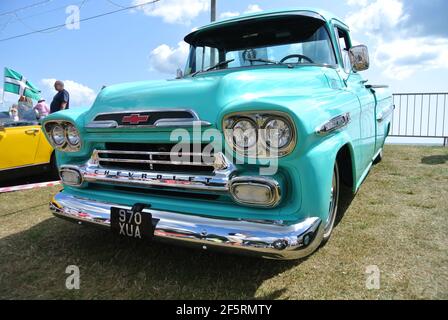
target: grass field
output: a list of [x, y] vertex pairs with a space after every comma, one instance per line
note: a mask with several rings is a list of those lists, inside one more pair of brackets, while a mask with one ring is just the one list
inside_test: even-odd
[[[105, 231], [79, 226], [53, 217], [49, 212], [47, 203], [58, 187], [5, 194], [0, 194], [0, 299], [44, 298], [83, 299], [149, 299], [153, 298], [184, 299], [258, 298], [263, 299], [409, 299], [448, 298], [448, 148], [386, 146], [384, 162], [375, 166], [353, 201], [344, 200], [349, 205], [328, 244], [306, 259], [292, 262], [272, 261], [198, 251], [155, 243], [150, 245], [119, 239]], [[81, 275], [81, 289], [72, 291], [65, 289], [66, 267], [73, 264], [79, 266]], [[371, 291], [366, 288], [366, 268], [375, 264], [381, 272], [380, 289]]]

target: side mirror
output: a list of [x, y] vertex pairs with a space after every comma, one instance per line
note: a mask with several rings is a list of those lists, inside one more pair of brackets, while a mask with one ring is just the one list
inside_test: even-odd
[[179, 67], [176, 72], [176, 79], [179, 79], [183, 77], [183, 72]]
[[5, 131], [5, 127], [3, 123], [2, 125], [0, 122], [0, 131]]
[[349, 56], [352, 67], [354, 71], [363, 71], [368, 69], [370, 65], [369, 59], [369, 55], [367, 46], [363, 45], [357, 45], [359, 46], [354, 46], [349, 49]]

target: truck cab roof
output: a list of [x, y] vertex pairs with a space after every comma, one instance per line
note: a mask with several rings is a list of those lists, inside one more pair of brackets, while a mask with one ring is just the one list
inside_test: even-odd
[[191, 43], [196, 37], [200, 33], [207, 30], [217, 29], [223, 27], [231, 25], [235, 23], [244, 22], [251, 20], [256, 20], [263, 18], [267, 18], [279, 16], [286, 16], [295, 15], [308, 17], [317, 19], [321, 20], [325, 22], [329, 22], [333, 20], [337, 20], [339, 24], [345, 26], [348, 30], [348, 26], [339, 18], [333, 14], [324, 10], [313, 8], [304, 7], [302, 8], [297, 8], [265, 11], [253, 13], [245, 14], [239, 16], [221, 20], [217, 21], [201, 27], [187, 35], [184, 40], [188, 43]]

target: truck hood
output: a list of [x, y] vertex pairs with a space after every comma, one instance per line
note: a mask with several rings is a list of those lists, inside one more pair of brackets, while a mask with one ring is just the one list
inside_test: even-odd
[[304, 96], [309, 97], [321, 94], [325, 95], [334, 90], [332, 83], [340, 80], [335, 69], [312, 66], [304, 66], [293, 68], [289, 68], [282, 66], [275, 66], [268, 68], [252, 69], [240, 71], [219, 71], [201, 74], [191, 78], [171, 80], [137, 82], [115, 85], [105, 88], [101, 91], [92, 107], [86, 115], [86, 123], [93, 120], [97, 114], [124, 111], [139, 111], [151, 109], [192, 109], [198, 114], [200, 119], [214, 124], [219, 114], [228, 106], [249, 101], [278, 101], [282, 98], [287, 98]]

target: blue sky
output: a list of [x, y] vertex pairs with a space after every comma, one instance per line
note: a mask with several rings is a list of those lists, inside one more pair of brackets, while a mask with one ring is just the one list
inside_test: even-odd
[[[65, 81], [72, 95], [72, 105], [87, 105], [91, 103], [101, 86], [127, 81], [173, 78], [177, 67], [183, 67], [187, 47], [182, 42], [184, 36], [194, 28], [209, 23], [209, 0], [162, 0], [158, 3], [81, 23], [79, 29], [69, 30], [64, 27], [50, 32], [41, 32], [13, 40], [1, 41], [3, 39], [60, 24], [64, 24], [68, 16], [65, 9], [70, 5], [80, 6], [81, 19], [149, 0], [32, 0], [12, 1], [0, 0], [0, 67], [10, 67], [20, 72], [42, 89], [47, 100], [53, 96], [52, 83], [56, 78]], [[352, 37], [356, 43], [363, 43], [369, 46], [372, 62], [371, 69], [364, 74], [373, 84], [390, 84], [395, 92], [421, 92], [448, 91], [448, 24], [444, 15], [448, 10], [448, 1], [442, 0], [308, 0], [248, 0], [218, 0], [218, 18], [232, 16], [246, 12], [301, 6], [313, 6], [333, 12], [347, 22], [352, 29]]]

